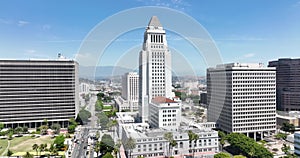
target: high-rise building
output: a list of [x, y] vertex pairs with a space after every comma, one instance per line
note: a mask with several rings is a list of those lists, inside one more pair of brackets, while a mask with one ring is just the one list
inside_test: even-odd
[[64, 127], [66, 127], [70, 118], [75, 118], [77, 113], [77, 107], [79, 103], [78, 97], [79, 91], [78, 68], [78, 63], [72, 60], [61, 59], [57, 60], [0, 60], [0, 122], [4, 124], [7, 127], [26, 126], [30, 128], [39, 127], [46, 119], [49, 124], [55, 123], [59, 123]]
[[149, 118], [149, 102], [154, 98], [158, 96], [162, 96], [168, 98], [172, 98], [172, 87], [171, 60], [171, 56], [170, 52], [168, 48], [166, 37], [166, 33], [161, 24], [156, 16], [153, 16], [150, 21], [148, 25], [144, 34], [144, 38], [143, 47], [142, 51], [140, 52], [139, 63], [139, 107], [139, 113], [143, 122], [148, 122]]
[[215, 68], [211, 68], [207, 69], [207, 88], [208, 110], [208, 122], [216, 122], [219, 128], [229, 133], [234, 132], [243, 133], [256, 139], [258, 133], [262, 138], [264, 133], [269, 134], [276, 131], [276, 72], [275, 68], [267, 68], [260, 64], [247, 64], [231, 63], [229, 64], [219, 65]]
[[135, 72], [128, 72], [130, 73], [126, 73], [122, 78], [122, 96], [125, 101], [126, 99], [126, 101], [128, 105], [128, 109], [122, 108], [122, 110], [127, 110], [134, 111], [138, 110], [138, 106], [139, 88], [139, 75]]
[[289, 111], [300, 111], [300, 59], [296, 59], [284, 58], [283, 59], [279, 59], [275, 61], [270, 61], [268, 67], [276, 67], [276, 82], [277, 102], [277, 108], [278, 110]]
[[300, 132], [298, 131], [294, 133], [294, 150], [295, 148], [294, 153], [298, 156], [300, 156]]

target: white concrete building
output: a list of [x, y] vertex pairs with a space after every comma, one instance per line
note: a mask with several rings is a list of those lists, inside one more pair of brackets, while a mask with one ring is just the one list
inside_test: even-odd
[[162, 96], [168, 98], [173, 98], [172, 87], [171, 60], [171, 56], [170, 52], [168, 48], [166, 37], [166, 33], [161, 24], [156, 16], [153, 16], [150, 21], [148, 25], [144, 34], [144, 41], [142, 51], [140, 52], [139, 63], [139, 78], [140, 76], [139, 83], [139, 113], [141, 118], [143, 122], [148, 122], [149, 118], [149, 102], [154, 98], [158, 96]]
[[89, 93], [90, 91], [90, 84], [86, 83], [82, 83], [84, 82], [80, 83], [79, 87], [80, 87], [79, 93]]
[[[215, 153], [219, 152], [218, 139], [218, 132], [213, 130], [210, 128], [201, 128], [201, 129], [194, 127], [190, 127], [186, 126], [182, 127], [177, 131], [172, 132], [173, 138], [178, 144], [169, 151], [168, 149], [169, 147], [169, 142], [164, 138], [164, 134], [171, 131], [160, 129], [149, 129], [146, 125], [148, 123], [140, 123], [138, 124], [128, 124], [125, 126], [123, 126], [122, 139], [124, 145], [131, 136], [136, 142], [136, 148], [132, 150], [131, 156], [134, 158], [141, 156], [149, 158], [150, 157], [161, 158], [172, 155], [172, 156], [177, 157], [192, 156], [192, 152], [193, 148], [195, 157], [210, 157], [212, 158]], [[190, 130], [199, 136], [198, 140], [190, 142], [189, 140], [188, 131]], [[125, 150], [128, 151], [128, 150], [125, 146]]]
[[165, 129], [171, 131], [177, 131], [180, 125], [181, 119], [181, 103], [164, 97], [155, 97], [152, 101], [149, 106], [150, 115], [149, 119], [150, 117], [149, 123], [152, 128], [160, 128]]
[[120, 104], [120, 109], [125, 110], [136, 111], [138, 110], [139, 86], [139, 75], [135, 72], [128, 72], [130, 73], [126, 73], [122, 78], [122, 98], [126, 101], [121, 101], [125, 103], [124, 105]]
[[31, 128], [40, 127], [46, 118], [50, 125], [53, 123], [60, 123], [63, 128], [67, 126], [70, 118], [74, 118], [77, 116], [79, 103], [79, 87], [78, 68], [78, 64], [75, 60], [61, 59], [54, 60], [47, 60], [49, 59], [41, 60], [0, 60], [0, 122], [4, 124], [7, 127], [27, 126], [27, 127]]
[[208, 121], [212, 122], [216, 122], [219, 128], [229, 133], [233, 132], [244, 133], [256, 139], [258, 133], [262, 138], [264, 133], [275, 132], [276, 128], [276, 68], [265, 67], [261, 64], [247, 64], [231, 63], [229, 64], [219, 65], [215, 68], [211, 68], [207, 69], [207, 88], [208, 110]]
[[295, 148], [294, 153], [298, 156], [300, 156], [300, 132], [298, 131], [299, 132], [295, 132], [294, 135], [294, 150]]

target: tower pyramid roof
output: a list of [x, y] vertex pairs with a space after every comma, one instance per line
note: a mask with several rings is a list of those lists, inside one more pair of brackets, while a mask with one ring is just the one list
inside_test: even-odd
[[152, 16], [152, 17], [149, 22], [148, 26], [161, 27], [162, 27], [162, 26], [157, 16]]

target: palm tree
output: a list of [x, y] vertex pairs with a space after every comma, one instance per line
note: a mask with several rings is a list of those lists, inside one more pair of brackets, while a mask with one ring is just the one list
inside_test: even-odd
[[[190, 145], [189, 148], [190, 146], [190, 151], [191, 149], [191, 144], [193, 144], [193, 148], [192, 153], [193, 151], [193, 156], [194, 158], [195, 145], [197, 141], [199, 138], [199, 136], [190, 130], [189, 129], [188, 133]], [[194, 144], [192, 143], [194, 140]]]
[[27, 151], [25, 155], [23, 155], [23, 158], [33, 158], [34, 156], [28, 152]]
[[40, 156], [41, 154], [41, 152], [45, 151], [45, 149], [47, 145], [48, 144], [40, 144], [39, 148], [40, 152]]
[[122, 144], [120, 139], [118, 139], [115, 145], [114, 149], [115, 157], [117, 157], [117, 155], [120, 150], [120, 148]]
[[128, 149], [130, 154], [129, 153], [130, 157], [129, 155], [130, 158], [132, 157], [131, 153], [132, 155], [132, 150], [136, 148], [136, 142], [134, 138], [130, 137], [129, 138], [125, 144], [125, 148]]
[[96, 145], [94, 147], [95, 152], [97, 153], [97, 158], [99, 156], [100, 148], [101, 148], [100, 141], [97, 141]]
[[172, 141], [171, 139], [171, 143], [170, 141], [169, 145], [171, 148], [171, 158], [172, 156], [172, 152], [173, 146], [174, 148], [177, 144], [177, 141], [173, 139]]
[[173, 134], [170, 132], [168, 132], [164, 134], [164, 140], [165, 138], [168, 142], [168, 151], [167, 155], [169, 156], [170, 155], [171, 145], [171, 144], [174, 139], [173, 138]]
[[38, 155], [38, 151], [39, 147], [37, 144], [33, 144], [32, 149], [35, 150], [37, 154], [35, 155]]
[[50, 155], [57, 155], [58, 152], [57, 149], [54, 144], [51, 144], [49, 149]]

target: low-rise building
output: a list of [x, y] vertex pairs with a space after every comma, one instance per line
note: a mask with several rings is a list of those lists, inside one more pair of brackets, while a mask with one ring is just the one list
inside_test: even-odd
[[172, 131], [177, 131], [179, 126], [180, 126], [181, 110], [181, 103], [175, 101], [171, 99], [163, 97], [157, 97], [151, 100], [153, 101], [151, 102], [149, 107], [150, 117], [149, 123], [151, 127], [156, 128], [161, 128]]
[[[133, 138], [136, 142], [136, 147], [131, 152], [131, 157], [136, 158], [139, 156], [148, 157], [154, 157], [158, 158], [159, 157], [171, 156], [177, 157], [192, 156], [193, 150], [196, 157], [212, 157], [217, 152], [219, 152], [218, 143], [218, 132], [208, 128], [201, 128], [185, 126], [179, 128], [178, 131], [172, 131], [173, 138], [177, 143], [177, 145], [169, 150], [169, 142], [164, 138], [164, 134], [171, 131], [160, 129], [150, 129], [145, 125], [148, 123], [140, 123], [136, 124], [127, 124], [127, 126], [123, 126], [123, 132], [122, 138], [123, 144], [126, 144], [129, 138]], [[195, 141], [189, 141], [188, 131], [190, 130], [199, 136], [199, 139]], [[126, 149], [126, 145], [125, 148], [128, 154], [129, 149]]]

